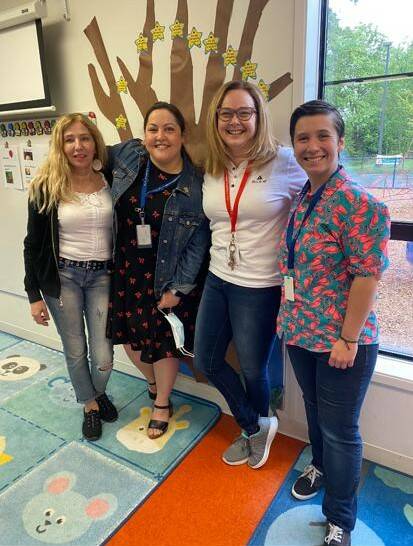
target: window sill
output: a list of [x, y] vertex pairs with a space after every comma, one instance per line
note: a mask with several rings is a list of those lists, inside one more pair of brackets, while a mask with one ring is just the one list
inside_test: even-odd
[[413, 363], [402, 359], [379, 354], [375, 370], [372, 381], [376, 383], [400, 389], [406, 391], [413, 392]]

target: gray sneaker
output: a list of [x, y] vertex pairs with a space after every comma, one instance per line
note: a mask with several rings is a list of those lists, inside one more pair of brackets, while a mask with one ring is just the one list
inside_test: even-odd
[[249, 439], [247, 435], [243, 432], [227, 449], [223, 454], [222, 458], [225, 463], [229, 465], [239, 465], [243, 464], [247, 462], [250, 454]]
[[258, 432], [249, 436], [250, 454], [248, 460], [248, 464], [251, 468], [256, 469], [264, 465], [268, 458], [271, 445], [273, 441], [278, 428], [278, 418], [274, 416], [272, 417], [259, 417], [258, 424], [260, 428]]

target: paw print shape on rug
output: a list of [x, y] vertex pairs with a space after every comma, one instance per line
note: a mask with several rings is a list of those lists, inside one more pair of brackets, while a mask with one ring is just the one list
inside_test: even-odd
[[191, 411], [192, 407], [188, 405], [182, 405], [177, 409], [169, 420], [169, 424], [167, 432], [160, 437], [155, 439], [150, 439], [147, 435], [148, 426], [152, 413], [152, 409], [148, 407], [142, 407], [140, 410], [140, 416], [136, 419], [132, 421], [125, 426], [118, 430], [116, 436], [119, 442], [123, 444], [128, 450], [149, 454], [157, 452], [163, 449], [167, 443], [176, 432], [188, 428], [191, 423], [187, 420], [179, 420], [181, 416]]
[[78, 405], [73, 387], [71, 382], [69, 378], [63, 376], [57, 377], [49, 381], [47, 385], [50, 389], [49, 394], [50, 400], [55, 404], [59, 406], [63, 406], [67, 408], [78, 409]]
[[0, 436], [0, 466], [6, 464], [12, 460], [14, 460], [12, 456], [5, 453], [6, 445], [6, 437], [4, 436]]
[[19, 381], [31, 377], [41, 370], [46, 369], [45, 365], [34, 359], [25, 356], [15, 355], [11, 355], [0, 361], [0, 381]]
[[83, 495], [72, 490], [76, 482], [76, 475], [70, 472], [62, 471], [51, 476], [45, 481], [42, 493], [34, 496], [24, 507], [22, 516], [24, 528], [30, 536], [45, 543], [58, 544], [69, 542], [83, 535], [95, 521], [106, 519], [117, 509], [117, 499], [113, 494], [101, 493], [88, 499]]

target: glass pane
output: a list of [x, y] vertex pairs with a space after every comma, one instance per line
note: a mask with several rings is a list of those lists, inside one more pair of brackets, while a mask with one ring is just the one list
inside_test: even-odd
[[409, 72], [413, 71], [413, 27], [408, 22], [410, 18], [406, 12], [411, 13], [411, 0], [392, 0], [391, 7], [383, 6], [381, 10], [376, 0], [329, 0], [327, 27], [326, 67], [325, 81], [332, 81], [352, 78]]
[[403, 354], [413, 356], [413, 242], [397, 241], [390, 241], [389, 248], [390, 267], [385, 273], [379, 284], [378, 300], [376, 306], [380, 327], [381, 349]]
[[413, 221], [413, 78], [404, 78], [385, 82], [341, 84], [325, 86], [325, 99], [335, 105], [341, 112], [346, 124], [345, 148], [342, 158], [343, 164], [355, 180], [369, 189], [369, 191], [388, 204], [393, 221]]

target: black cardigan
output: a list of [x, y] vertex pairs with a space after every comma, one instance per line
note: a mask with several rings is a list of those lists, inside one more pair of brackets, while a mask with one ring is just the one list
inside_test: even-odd
[[44, 212], [40, 213], [34, 205], [29, 202], [28, 213], [27, 234], [24, 240], [24, 255], [25, 273], [24, 284], [30, 303], [42, 300], [42, 293], [55, 298], [59, 298], [61, 289], [58, 271], [57, 259], [59, 255], [59, 244], [57, 210], [55, 207], [48, 213]]

